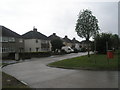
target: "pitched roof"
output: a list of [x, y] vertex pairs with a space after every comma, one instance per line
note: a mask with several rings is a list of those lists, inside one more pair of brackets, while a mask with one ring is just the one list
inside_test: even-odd
[[66, 35], [63, 39], [63, 41], [68, 43], [72, 43], [72, 39], [71, 41]]
[[48, 40], [47, 36], [46, 36], [43, 34], [39, 32], [38, 32], [36, 28], [34, 28], [33, 31], [30, 31], [22, 35], [23, 38], [28, 39], [37, 39]]
[[0, 25], [0, 29], [2, 32], [2, 36], [12, 37], [21, 38], [21, 35], [20, 35], [13, 31], [5, 27]]
[[79, 41], [74, 38], [72, 40], [73, 43], [81, 43]]
[[[87, 41], [86, 40], [82, 40], [81, 43], [87, 43]], [[93, 42], [89, 40], [89, 43], [91, 43]]]
[[54, 33], [48, 37], [49, 40], [58, 39], [62, 39], [60, 37], [55, 34], [57, 33]]

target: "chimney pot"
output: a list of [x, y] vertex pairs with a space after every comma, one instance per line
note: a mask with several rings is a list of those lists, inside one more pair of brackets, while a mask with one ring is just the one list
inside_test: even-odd
[[74, 37], [73, 40], [76, 40]]
[[37, 27], [36, 29], [34, 25], [33, 30], [33, 31], [37, 32]]
[[67, 35], [64, 37], [67, 38]]
[[53, 33], [54, 37], [56, 34], [57, 33]]

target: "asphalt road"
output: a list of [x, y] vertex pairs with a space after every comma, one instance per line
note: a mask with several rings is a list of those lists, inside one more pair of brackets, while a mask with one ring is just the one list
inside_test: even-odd
[[15, 64], [9, 65], [3, 68], [2, 70], [7, 73], [13, 76], [18, 79], [18, 80], [23, 81], [29, 85], [30, 87], [35, 88], [118, 88], [118, 72], [116, 71], [97, 71], [79, 70], [74, 70], [66, 69], [54, 68], [46, 66], [48, 63], [64, 59], [79, 56], [85, 55], [88, 53], [71, 53], [73, 54], [69, 54], [60, 56], [53, 56], [45, 58], [33, 58], [30, 60], [23, 62]]

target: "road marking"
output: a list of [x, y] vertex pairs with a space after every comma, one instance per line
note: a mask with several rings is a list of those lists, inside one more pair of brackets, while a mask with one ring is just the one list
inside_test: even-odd
[[28, 84], [23, 81], [19, 81], [22, 83], [28, 86]]
[[0, 66], [0, 68], [1, 70], [3, 66]]

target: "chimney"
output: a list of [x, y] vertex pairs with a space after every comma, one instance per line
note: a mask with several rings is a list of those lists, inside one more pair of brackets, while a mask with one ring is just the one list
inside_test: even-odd
[[37, 32], [37, 27], [36, 29], [34, 25], [33, 30], [33, 31]]
[[67, 35], [65, 35], [65, 38], [67, 38]]
[[53, 33], [54, 36], [56, 36], [56, 33]]
[[73, 40], [76, 40], [74, 37]]

